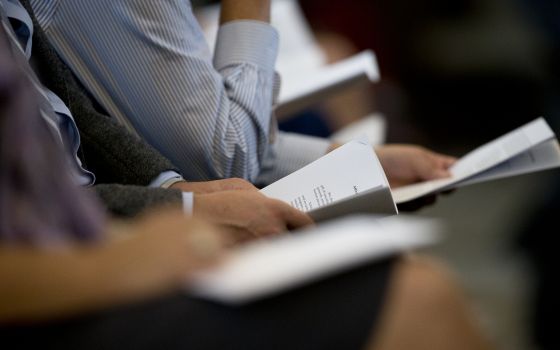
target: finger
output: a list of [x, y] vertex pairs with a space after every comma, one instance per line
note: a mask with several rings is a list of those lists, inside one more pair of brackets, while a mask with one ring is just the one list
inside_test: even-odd
[[424, 151], [422, 155], [411, 160], [413, 162], [413, 166], [416, 172], [417, 177], [422, 181], [437, 179], [442, 177], [446, 177], [450, 175], [446, 169], [440, 167], [440, 163], [439, 158], [428, 151]]
[[292, 230], [309, 226], [314, 225], [314, 222], [310, 216], [305, 213], [286, 204], [282, 203], [284, 207], [283, 216], [288, 230]]
[[257, 238], [253, 233], [249, 231], [245, 228], [236, 226], [229, 226], [224, 227], [225, 243], [227, 247], [233, 247], [241, 244], [246, 243]]
[[448, 156], [444, 156], [443, 158], [443, 162], [445, 167], [448, 168], [455, 164], [456, 163], [458, 159], [455, 157]]
[[438, 155], [436, 157], [437, 167], [440, 169], [445, 169], [445, 170], [449, 169], [452, 165], [456, 163], [457, 159], [453, 157]]
[[443, 156], [430, 152], [425, 159], [418, 164], [419, 168], [420, 177], [424, 180], [431, 180], [450, 177], [452, 175], [449, 170], [450, 165], [455, 162], [454, 158]]
[[450, 177], [453, 175], [446, 169], [434, 169], [432, 172], [431, 179], [437, 179]]
[[217, 261], [224, 251], [225, 249], [225, 243], [223, 237], [216, 228], [201, 222], [195, 221], [190, 223], [189, 231], [186, 237], [189, 252], [195, 256], [200, 263], [205, 264], [211, 263]]

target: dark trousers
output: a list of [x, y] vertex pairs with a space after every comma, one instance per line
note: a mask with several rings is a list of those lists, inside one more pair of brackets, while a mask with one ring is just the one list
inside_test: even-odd
[[251, 349], [361, 349], [366, 343], [381, 311], [394, 260], [388, 259], [383, 261], [369, 264], [316, 282], [280, 295], [242, 306], [226, 306], [178, 294], [139, 304], [125, 306], [87, 316], [53, 322], [48, 324], [0, 327], [0, 337], [3, 345], [14, 344], [14, 349], [30, 348], [43, 349]]

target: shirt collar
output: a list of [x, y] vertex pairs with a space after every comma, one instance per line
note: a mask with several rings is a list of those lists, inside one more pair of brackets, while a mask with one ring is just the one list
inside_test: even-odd
[[0, 0], [0, 4], [3, 10], [3, 14], [10, 20], [13, 32], [15, 33], [17, 41], [26, 56], [27, 60], [31, 59], [33, 30], [33, 21], [25, 9], [18, 0]]

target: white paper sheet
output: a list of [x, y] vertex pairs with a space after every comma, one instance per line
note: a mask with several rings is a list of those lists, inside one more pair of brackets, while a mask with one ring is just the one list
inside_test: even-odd
[[393, 197], [397, 203], [406, 202], [428, 194], [452, 188], [483, 181], [521, 174], [560, 166], [560, 151], [557, 146], [556, 136], [543, 118], [539, 118], [500, 137], [470, 152], [458, 160], [450, 169], [452, 176], [448, 178], [424, 182], [399, 188], [393, 190]]
[[279, 98], [279, 105], [276, 113], [281, 116], [294, 113], [305, 107], [321, 101], [351, 85], [355, 85], [364, 82], [377, 82], [380, 78], [376, 56], [372, 51], [367, 50], [341, 61], [331, 64], [311, 69], [302, 70], [296, 74], [287, 74], [283, 75], [282, 85]]
[[441, 227], [438, 221], [403, 216], [383, 218], [378, 218], [371, 216], [352, 216], [324, 224], [315, 228], [251, 243], [233, 252], [223, 264], [209, 271], [199, 273], [189, 288], [190, 292], [201, 297], [228, 303], [239, 304], [282, 292], [293, 287], [299, 286], [370, 261], [414, 248], [432, 244], [437, 241]]
[[[334, 206], [340, 206], [340, 215], [349, 214], [344, 206], [352, 207], [352, 200], [364, 193], [370, 196], [369, 212], [375, 213], [377, 208], [387, 208], [381, 212], [396, 214], [397, 210], [390, 193], [390, 188], [381, 165], [371, 145], [365, 140], [355, 140], [347, 143], [310, 164], [295, 172], [262, 189], [261, 192], [269, 197], [282, 200], [305, 212], [311, 213], [323, 207]], [[387, 192], [386, 196], [375, 197], [376, 193], [382, 193]], [[336, 210], [332, 215], [337, 216]]]

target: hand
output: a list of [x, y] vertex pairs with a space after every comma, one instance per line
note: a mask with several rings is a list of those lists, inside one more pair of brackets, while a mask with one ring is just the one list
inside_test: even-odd
[[410, 145], [387, 145], [376, 148], [376, 153], [386, 174], [391, 187], [395, 188], [411, 184], [418, 182], [448, 177], [451, 175], [448, 170], [451, 165], [457, 160], [453, 157], [447, 156], [433, 152], [422, 147]]
[[194, 215], [226, 227], [232, 234], [234, 243], [240, 242], [264, 236], [272, 235], [313, 224], [312, 219], [304, 213], [279, 200], [271, 199], [258, 192], [246, 191], [228, 191], [194, 196]]
[[200, 221], [186, 218], [182, 212], [165, 212], [161, 211], [146, 216], [130, 223], [115, 223], [111, 226], [110, 231], [116, 239], [110, 240], [107, 244], [96, 249], [94, 264], [96, 273], [112, 276], [112, 281], [118, 281], [107, 287], [116, 289], [112, 293], [114, 298], [121, 297], [125, 299], [145, 297], [164, 292], [184, 285], [191, 273], [199, 269], [211, 266], [219, 261], [222, 256], [224, 243], [214, 227]]
[[223, 191], [236, 190], [259, 191], [256, 187], [249, 182], [243, 179], [239, 178], [232, 178], [230, 179], [216, 180], [212, 181], [196, 182], [191, 182], [183, 181], [173, 184], [170, 188], [178, 189], [184, 192], [190, 192], [203, 194]]

